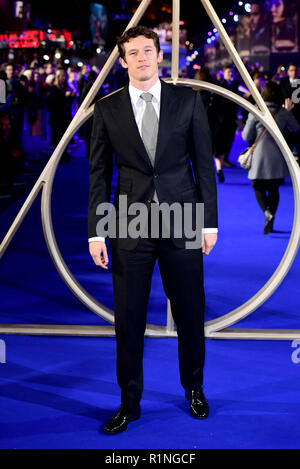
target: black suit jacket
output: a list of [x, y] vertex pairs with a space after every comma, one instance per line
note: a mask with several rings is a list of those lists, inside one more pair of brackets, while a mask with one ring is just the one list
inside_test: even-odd
[[288, 76], [283, 78], [280, 81], [280, 85], [283, 95], [284, 98], [291, 98], [292, 94], [294, 90], [295, 89], [291, 87], [290, 81]]
[[[127, 194], [129, 203], [138, 202], [149, 203], [156, 189], [160, 202], [204, 202], [204, 226], [210, 228], [217, 227], [217, 200], [215, 175], [209, 126], [200, 93], [189, 88], [172, 85], [161, 80], [161, 94], [159, 128], [154, 168], [151, 163], [139, 132], [135, 119], [128, 89], [129, 85], [98, 101], [95, 105], [90, 157], [90, 187], [88, 217], [88, 237], [103, 236], [96, 228], [101, 216], [96, 214], [97, 204], [110, 201], [113, 152], [119, 173], [114, 203], [117, 208], [119, 194]], [[120, 248], [130, 250], [136, 246], [138, 239], [124, 238], [115, 239], [109, 238], [110, 244], [117, 243]], [[185, 237], [177, 239], [170, 233], [174, 243], [179, 247], [184, 247]]]

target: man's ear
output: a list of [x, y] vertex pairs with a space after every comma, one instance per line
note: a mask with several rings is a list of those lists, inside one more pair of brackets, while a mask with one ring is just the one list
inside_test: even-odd
[[121, 58], [120, 56], [119, 61], [122, 67], [127, 69], [128, 67], [127, 63], [126, 62], [123, 58]]
[[158, 56], [157, 63], [161, 63], [163, 60], [163, 50], [159, 50], [161, 51], [158, 53]]

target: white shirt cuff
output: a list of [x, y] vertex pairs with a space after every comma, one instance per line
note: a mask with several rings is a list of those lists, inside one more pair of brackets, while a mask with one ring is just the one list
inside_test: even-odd
[[93, 238], [89, 238], [88, 241], [88, 242], [97, 241], [105, 242], [105, 238], [103, 237], [91, 237]]
[[203, 234], [216, 233], [218, 233], [218, 228], [203, 228], [202, 231]]

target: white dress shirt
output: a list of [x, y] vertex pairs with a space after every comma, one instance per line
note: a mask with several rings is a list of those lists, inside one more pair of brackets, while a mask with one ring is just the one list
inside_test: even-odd
[[[142, 122], [143, 116], [146, 106], [146, 101], [139, 96], [145, 91], [139, 89], [135, 87], [129, 82], [129, 93], [134, 114], [136, 122], [140, 134], [142, 137]], [[161, 84], [160, 79], [157, 79], [156, 83], [146, 92], [153, 94], [152, 103], [157, 115], [159, 120], [160, 112]], [[202, 233], [217, 233], [219, 229], [215, 228], [203, 228]], [[102, 237], [91, 237], [88, 241], [103, 241], [106, 239]]]
[[289, 77], [290, 85], [295, 88], [296, 87], [298, 86], [298, 83], [300, 80], [296, 78], [297, 79], [291, 79], [293, 78]]

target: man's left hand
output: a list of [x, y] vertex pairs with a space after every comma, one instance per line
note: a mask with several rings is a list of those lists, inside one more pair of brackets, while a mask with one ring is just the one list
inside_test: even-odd
[[202, 252], [207, 255], [209, 255], [209, 254], [215, 245], [217, 240], [217, 233], [206, 233], [203, 235], [202, 246]]

